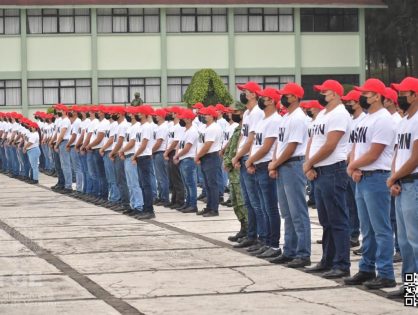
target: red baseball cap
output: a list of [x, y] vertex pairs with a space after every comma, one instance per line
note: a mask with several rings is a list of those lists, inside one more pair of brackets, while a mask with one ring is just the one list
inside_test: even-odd
[[303, 98], [304, 94], [304, 90], [301, 86], [296, 83], [287, 83], [282, 90], [278, 90], [281, 95], [285, 95], [290, 94], [294, 95], [301, 99]]
[[256, 82], [250, 81], [242, 85], [237, 85], [237, 88], [240, 90], [247, 90], [253, 93], [254, 93], [261, 90], [261, 87]]
[[214, 107], [212, 106], [208, 106], [210, 107], [205, 107], [201, 109], [200, 108], [199, 114], [212, 116], [212, 117], [216, 118], [218, 117], [218, 113]]
[[153, 114], [154, 110], [150, 105], [143, 105], [138, 107], [138, 111], [137, 112], [148, 116]]
[[94, 105], [93, 105], [89, 107], [88, 106], [88, 111], [91, 112], [97, 112], [98, 110], [98, 106]]
[[309, 107], [307, 108], [313, 108], [322, 109], [320, 110], [324, 109], [324, 105], [323, 107], [317, 100], [313, 100], [309, 102]]
[[334, 92], [340, 96], [343, 96], [344, 92], [344, 88], [343, 87], [338, 81], [334, 80], [326, 80], [320, 85], [314, 85], [314, 90], [320, 92], [318, 91], [323, 91], [330, 90]]
[[354, 101], [358, 102], [360, 98], [361, 93], [359, 91], [355, 90], [351, 90], [351, 91], [346, 94], [346, 95], [341, 97], [342, 100], [345, 101]]
[[197, 103], [192, 106], [192, 108], [196, 109], [200, 109], [204, 107], [204, 104], [200, 102]]
[[393, 89], [389, 87], [386, 87], [384, 97], [391, 100], [396, 104], [398, 103], [398, 93]]
[[273, 99], [276, 103], [280, 101], [281, 96], [277, 90], [273, 88], [265, 88], [264, 90], [256, 91], [256, 94], [261, 97], [267, 97]]
[[130, 114], [134, 114], [138, 113], [138, 108], [142, 106], [137, 107], [133, 106], [130, 106], [125, 108], [125, 112]]
[[181, 114], [179, 114], [178, 118], [181, 119], [189, 119], [193, 120], [196, 116], [192, 111], [188, 109], [184, 109]]
[[215, 105], [215, 109], [219, 111], [223, 112], [225, 108], [223, 104], [218, 103], [218, 104]]
[[378, 79], [372, 78], [367, 80], [366, 80], [363, 86], [357, 87], [359, 86], [355, 86], [354, 89], [361, 92], [372, 92], [377, 93], [383, 96], [385, 95], [385, 93], [386, 87], [384, 83]]
[[177, 106], [174, 106], [170, 108], [169, 111], [169, 112], [177, 114], [181, 114], [181, 113], [183, 109], [181, 107]]
[[391, 87], [396, 90], [400, 92], [414, 91], [412, 92], [418, 93], [418, 78], [410, 77], [405, 77], [400, 84], [394, 84], [396, 83], [391, 84]]
[[165, 118], [167, 114], [167, 111], [163, 109], [156, 109], [152, 115], [155, 116], [159, 116], [163, 118]]

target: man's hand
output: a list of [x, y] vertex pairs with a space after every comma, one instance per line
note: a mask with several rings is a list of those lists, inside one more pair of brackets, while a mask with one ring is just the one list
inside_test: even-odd
[[125, 160], [125, 156], [124, 152], [119, 152], [118, 154], [121, 160]]
[[134, 154], [131, 158], [131, 161], [133, 165], [137, 165], [137, 162], [136, 157]]
[[197, 165], [201, 164], [201, 162], [199, 158], [195, 157], [194, 160]]
[[308, 180], [313, 181], [317, 178], [317, 172], [313, 169], [311, 168], [306, 174], [306, 178], [307, 176]]
[[255, 174], [255, 172], [256, 170], [254, 165], [250, 165], [252, 166], [247, 167], [247, 173], [251, 174]]
[[394, 178], [395, 177], [390, 176], [387, 180], [387, 187], [390, 188], [395, 185], [396, 181]]
[[268, 170], [270, 171], [274, 171], [278, 169], [275, 167], [275, 164], [272, 160], [268, 165]]
[[358, 183], [360, 182], [362, 178], [362, 174], [361, 170], [357, 169], [355, 170], [354, 170], [351, 176], [354, 182]]
[[276, 178], [278, 177], [278, 173], [277, 170], [269, 170], [269, 177], [272, 178]]
[[99, 154], [103, 157], [104, 156], [104, 152], [102, 148], [99, 150]]
[[395, 184], [391, 186], [390, 189], [391, 196], [394, 196], [395, 197], [400, 195], [401, 191], [401, 186], [399, 184]]
[[66, 145], [66, 148], [65, 148], [67, 152], [70, 152], [71, 149], [70, 146]]
[[309, 160], [307, 161], [305, 161], [303, 165], [303, 171], [305, 174], [313, 168], [313, 164], [312, 166]]

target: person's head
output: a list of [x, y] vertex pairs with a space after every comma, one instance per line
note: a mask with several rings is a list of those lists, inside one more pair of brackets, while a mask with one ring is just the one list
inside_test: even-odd
[[359, 101], [361, 94], [360, 92], [355, 90], [351, 90], [351, 91], [341, 98], [344, 104], [346, 109], [350, 114], [350, 115], [354, 115], [357, 113], [361, 113], [362, 109], [359, 103]]
[[214, 107], [212, 106], [207, 106], [209, 107], [202, 108], [199, 113], [203, 116], [203, 120], [202, 123], [204, 123], [207, 125], [209, 125], [216, 121], [216, 120], [218, 117], [218, 113]]
[[204, 104], [200, 102], [197, 103], [192, 106], [192, 110], [195, 115], [197, 115], [200, 109], [204, 107]]
[[399, 107], [405, 114], [412, 108], [418, 106], [418, 78], [411, 77], [407, 77], [399, 84], [393, 84], [390, 86], [399, 92], [398, 101]]
[[178, 115], [179, 117], [179, 122], [180, 126], [185, 127], [186, 127], [187, 130], [192, 124], [196, 116], [191, 109], [185, 109]]
[[280, 95], [276, 89], [272, 88], [267, 88], [261, 91], [257, 91], [256, 95], [257, 94], [259, 98], [258, 101], [258, 105], [260, 109], [266, 112], [271, 112], [276, 110], [276, 105], [279, 101], [280, 99]]
[[353, 88], [361, 93], [359, 101], [361, 107], [366, 110], [373, 110], [383, 106], [384, 96], [386, 92], [386, 88], [383, 82], [378, 79], [372, 78], [365, 81], [364, 85], [360, 87], [355, 87]]
[[261, 90], [261, 88], [257, 83], [250, 81], [243, 85], [237, 85], [237, 89], [241, 90], [240, 98], [240, 102], [244, 104], [244, 105], [248, 105], [247, 104], [251, 106], [255, 105], [258, 99], [256, 92]]
[[148, 105], [144, 105], [140, 107], [139, 106], [136, 112], [135, 119], [141, 123], [142, 124], [148, 122], [149, 118], [153, 113], [154, 111], [152, 107]]
[[240, 102], [234, 102], [236, 103], [232, 105], [230, 109], [231, 111], [230, 116], [231, 114], [231, 120], [236, 123], [242, 124], [243, 115], [246, 109], [246, 106]]
[[325, 107], [320, 104], [317, 100], [312, 100], [314, 101], [310, 101], [307, 110], [307, 115], [312, 118], [315, 119], [321, 110], [322, 111]]
[[172, 114], [173, 120], [176, 124], [179, 122], [179, 118], [178, 117], [180, 113], [181, 113], [183, 109], [181, 107], [177, 106], [173, 106], [172, 108], [171, 106], [170, 113]]
[[140, 93], [138, 92], [137, 91], [134, 95], [135, 99], [139, 99], [140, 97]]
[[95, 114], [95, 118], [99, 119], [101, 122], [104, 118], [105, 120], [105, 115], [107, 111], [107, 108], [104, 106], [103, 105], [99, 105], [97, 108], [97, 110]]
[[285, 85], [283, 89], [278, 91], [281, 96], [281, 104], [286, 108], [288, 108], [295, 104], [298, 106], [304, 95], [304, 90], [301, 86], [296, 83], [289, 83]]
[[397, 112], [398, 100], [398, 95], [396, 91], [391, 88], [386, 88], [385, 91], [383, 105], [391, 114], [393, 114]]
[[153, 122], [156, 124], [160, 125], [164, 123], [167, 113], [164, 109], [158, 109], [154, 111], [153, 116]]
[[314, 90], [318, 92], [319, 92], [317, 100], [322, 106], [326, 107], [330, 105], [333, 106], [341, 103], [341, 97], [342, 97], [344, 93], [344, 89], [343, 87], [338, 81], [334, 80], [326, 80], [320, 85], [314, 85]]

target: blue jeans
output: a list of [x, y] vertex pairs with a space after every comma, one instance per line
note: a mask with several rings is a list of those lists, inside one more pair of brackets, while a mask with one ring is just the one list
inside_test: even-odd
[[92, 189], [91, 192], [93, 196], [99, 197], [100, 195], [99, 177], [98, 173], [98, 169], [93, 151], [88, 151], [87, 154], [87, 163], [88, 171], [91, 181], [91, 185]]
[[323, 254], [321, 261], [323, 265], [334, 269], [349, 270], [350, 266], [350, 231], [348, 210], [346, 206], [346, 191], [348, 183], [348, 176], [346, 172], [346, 162], [339, 162], [331, 165], [316, 168], [318, 176], [315, 180], [315, 197], [318, 213], [319, 221], [323, 228], [322, 246]]
[[349, 211], [350, 225], [350, 237], [355, 239], [359, 239], [358, 238], [360, 234], [360, 224], [358, 216], [358, 212], [356, 203], [355, 196], [356, 183], [351, 179], [349, 179], [347, 188], [346, 197], [347, 207]]
[[158, 199], [159, 199], [164, 202], [169, 202], [169, 190], [168, 167], [168, 161], [163, 158], [164, 151], [160, 151], [155, 153], [154, 153], [153, 157], [155, 168], [156, 177], [158, 186]]
[[221, 161], [218, 152], [213, 152], [207, 154], [201, 158], [201, 164], [203, 176], [207, 192], [207, 209], [211, 211], [218, 212], [219, 208], [219, 188], [218, 186], [219, 182], [218, 180], [219, 170], [221, 167]]
[[255, 165], [256, 170], [255, 173], [255, 181], [258, 194], [264, 219], [264, 227], [266, 230], [266, 245], [275, 248], [279, 248], [280, 230], [281, 221], [278, 206], [277, 192], [275, 179], [274, 179], [269, 176], [268, 165], [269, 162], [263, 162]]
[[240, 160], [241, 165], [240, 172], [240, 183], [242, 196], [244, 200], [245, 207], [248, 211], [248, 218], [247, 237], [251, 240], [255, 240], [259, 236], [261, 240], [265, 242], [266, 235], [262, 233], [265, 231], [264, 226], [264, 219], [261, 208], [261, 204], [257, 192], [256, 187], [255, 174], [249, 174], [245, 166], [245, 162], [249, 159], [247, 155]]
[[32, 169], [32, 179], [35, 180], [39, 180], [39, 159], [41, 152], [39, 147], [35, 147], [27, 151], [27, 155]]
[[197, 188], [196, 179], [197, 175], [196, 170], [196, 164], [192, 158], [186, 158], [180, 161], [180, 171], [185, 189], [186, 195], [186, 205], [189, 207], [197, 207]]
[[26, 175], [24, 163], [23, 152], [21, 147], [17, 147], [19, 148], [16, 148], [16, 152], [18, 160], [19, 166], [19, 175], [22, 176], [28, 176], [28, 174]]
[[114, 161], [115, 165], [116, 180], [117, 184], [120, 194], [120, 200], [122, 204], [127, 205], [129, 204], [129, 192], [127, 184], [127, 182], [125, 174], [124, 161], [119, 158], [119, 156], [117, 156]]
[[278, 168], [277, 187], [279, 204], [282, 217], [284, 220], [284, 239], [283, 254], [288, 257], [309, 258], [311, 255], [311, 230], [308, 209], [305, 197], [305, 190], [306, 178], [303, 172], [303, 160], [287, 162]]
[[137, 165], [133, 164], [131, 159], [134, 154], [126, 155], [124, 163], [126, 179], [129, 192], [131, 209], [136, 210], [140, 212], [143, 210], [144, 202], [143, 198], [143, 194], [139, 184]]
[[[23, 169], [23, 176], [28, 177], [28, 178], [32, 175], [31, 172], [31, 165], [27, 154], [23, 154], [23, 149], [22, 151]], [[39, 167], [38, 165], [38, 169], [39, 171]]]
[[158, 194], [157, 187], [156, 173], [155, 168], [155, 164], [153, 158], [151, 158], [151, 184], [153, 196], [153, 199], [157, 199]]
[[105, 170], [103, 158], [99, 153], [99, 149], [98, 149], [93, 150], [96, 165], [97, 165], [98, 176], [99, 190], [99, 196], [104, 199], [108, 199], [108, 188]]
[[359, 266], [360, 271], [369, 272], [373, 272], [377, 269], [379, 277], [390, 279], [394, 279], [393, 260], [393, 234], [390, 221], [390, 193], [386, 183], [389, 173], [374, 173], [368, 176], [363, 176], [361, 181], [356, 186], [356, 199], [359, 215], [361, 232], [363, 237], [362, 246], [363, 251]]
[[144, 204], [143, 210], [147, 212], [154, 212], [153, 205], [152, 180], [152, 160], [151, 156], [142, 156], [137, 158], [137, 167], [138, 175], [143, 194]]
[[61, 164], [60, 157], [59, 153], [52, 149], [52, 151], [54, 162], [55, 167], [58, 179], [58, 181], [57, 185], [60, 187], [64, 187], [65, 185], [65, 180], [62, 168], [61, 169]]
[[63, 140], [59, 145], [59, 153], [61, 166], [64, 177], [65, 184], [65, 188], [70, 189], [72, 189], [72, 171], [71, 166], [70, 153], [66, 151], [66, 146], [68, 142], [68, 140]]
[[418, 273], [418, 181], [417, 179], [410, 183], [401, 183], [401, 194], [396, 197], [396, 214], [397, 220], [398, 238], [402, 259], [402, 274], [404, 279], [404, 273]]
[[120, 192], [118, 188], [116, 178], [115, 165], [113, 161], [109, 158], [109, 155], [110, 151], [105, 151], [104, 154], [103, 158], [104, 166], [107, 182], [107, 184], [109, 192], [109, 201], [115, 203], [119, 201], [120, 199]]
[[396, 214], [395, 197], [391, 197], [390, 217], [391, 225], [394, 236], [394, 244], [395, 252], [399, 252], [400, 250], [398, 242], [397, 224], [396, 219]]
[[70, 152], [70, 156], [72, 167], [75, 173], [76, 177], [76, 191], [81, 192], [83, 191], [83, 173], [81, 165], [80, 157], [79, 153], [75, 151], [75, 146], [72, 146]]
[[87, 157], [87, 153], [83, 152], [83, 154], [80, 153], [79, 156], [81, 168], [83, 175], [83, 188], [82, 192], [85, 194], [92, 194], [92, 182], [91, 177], [88, 171]]

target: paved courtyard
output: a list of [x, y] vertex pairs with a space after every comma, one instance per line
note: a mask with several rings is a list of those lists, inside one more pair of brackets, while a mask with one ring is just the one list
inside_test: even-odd
[[[219, 217], [203, 218], [194, 214], [185, 214], [156, 206], [157, 219], [142, 221], [53, 192], [48, 188], [56, 182], [55, 178], [42, 176], [38, 187], [0, 175], [0, 314], [181, 314], [322, 314], [418, 314], [417, 310], [404, 307], [402, 303], [383, 298], [385, 291], [367, 291], [360, 287], [346, 287], [339, 281], [327, 280], [317, 276], [271, 264], [263, 260], [249, 256], [244, 250], [234, 250], [226, 237], [239, 229], [239, 224], [231, 208], [221, 208]], [[311, 208], [313, 263], [319, 262], [322, 248], [314, 242], [321, 237], [321, 230], [315, 211]], [[359, 256], [352, 256], [352, 274], [357, 273]], [[396, 264], [396, 275], [399, 282], [401, 264]]]

